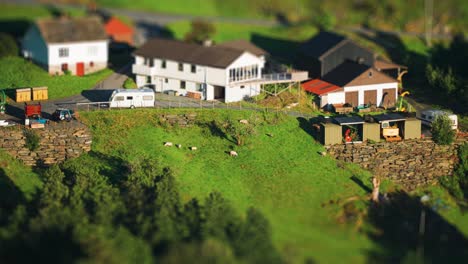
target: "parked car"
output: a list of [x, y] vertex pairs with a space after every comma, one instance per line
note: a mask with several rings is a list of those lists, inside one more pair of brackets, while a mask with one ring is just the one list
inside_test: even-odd
[[75, 118], [75, 112], [72, 110], [64, 108], [59, 108], [53, 113], [52, 117], [53, 115], [54, 120], [59, 121], [67, 120], [68, 122]]

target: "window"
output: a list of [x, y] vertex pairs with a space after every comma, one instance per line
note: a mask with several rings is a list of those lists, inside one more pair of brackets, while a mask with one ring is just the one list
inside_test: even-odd
[[69, 55], [69, 49], [67, 48], [59, 48], [59, 57], [68, 57]]
[[424, 114], [421, 115], [422, 119], [427, 119], [426, 115]]
[[143, 100], [148, 101], [149, 101], [153, 100], [153, 96], [151, 96], [145, 95], [147, 96], [143, 96]]
[[154, 59], [150, 59], [149, 62], [149, 67], [153, 67], [154, 65]]
[[246, 87], [242, 85], [242, 86], [239, 87], [242, 89], [244, 89]]
[[147, 84], [151, 83], [151, 76], [147, 76], [146, 79], [146, 83], [149, 83]]
[[186, 82], [184, 81], [180, 81], [180, 89], [186, 89]]
[[63, 63], [61, 66], [61, 70], [65, 72], [66, 71], [68, 71], [68, 64], [67, 63]]
[[94, 62], [91, 61], [89, 64], [91, 68], [92, 67], [94, 66]]
[[114, 101], [124, 101], [124, 96], [116, 96], [114, 99]]
[[161, 63], [161, 67], [162, 69], [166, 69], [166, 60], [162, 60]]
[[126, 100], [133, 100], [133, 96], [128, 96], [127, 95]]
[[178, 65], [178, 69], [179, 71], [183, 71], [183, 63], [179, 63]]
[[196, 73], [196, 65], [193, 65], [192, 63], [191, 67], [191, 71], [192, 73]]
[[165, 78], [164, 82], [165, 80], [165, 83], [168, 83], [168, 78]]
[[203, 91], [202, 86], [202, 84], [200, 83], [196, 83], [196, 91]]
[[373, 76], [373, 72], [371, 71], [369, 71], [368, 76], [371, 77]]

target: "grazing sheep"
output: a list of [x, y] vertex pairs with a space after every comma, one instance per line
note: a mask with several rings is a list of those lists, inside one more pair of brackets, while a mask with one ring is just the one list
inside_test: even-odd
[[164, 145], [166, 147], [172, 147], [173, 145], [173, 143], [171, 142], [165, 142]]
[[237, 157], [238, 155], [239, 154], [235, 151], [230, 151], [229, 154], [231, 157]]
[[178, 148], [182, 148], [182, 145], [180, 144], [176, 144], [177, 149]]
[[193, 146], [192, 146], [188, 148], [192, 151], [198, 150], [197, 149], [197, 147]]
[[244, 119], [238, 121], [242, 124], [249, 124], [249, 121]]

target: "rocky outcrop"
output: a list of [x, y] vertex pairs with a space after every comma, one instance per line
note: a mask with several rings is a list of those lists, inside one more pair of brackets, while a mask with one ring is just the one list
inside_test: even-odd
[[327, 151], [330, 156], [342, 161], [355, 163], [379, 176], [390, 179], [394, 182], [400, 184], [406, 189], [411, 190], [417, 187], [433, 183], [437, 177], [451, 175], [458, 162], [457, 150], [462, 141], [458, 141], [454, 144], [447, 146], [438, 145], [428, 138], [423, 140], [407, 140], [399, 142], [384, 142], [372, 144], [348, 144], [334, 145], [327, 148]]
[[165, 114], [160, 116], [160, 124], [164, 126], [165, 125], [175, 126], [182, 127], [189, 127], [193, 125], [194, 125], [197, 115], [194, 113], [190, 113], [186, 114], [178, 114], [180, 115], [174, 114]]
[[[74, 121], [70, 122], [52, 123], [48, 125], [43, 129], [32, 129], [21, 126], [17, 126], [5, 128], [0, 128], [0, 146], [14, 157], [24, 162], [24, 164], [31, 166], [42, 165], [49, 165], [62, 162], [67, 159], [78, 157], [83, 153], [91, 150], [92, 137], [90, 131], [84, 124]], [[26, 145], [27, 131], [30, 131], [38, 136], [39, 142], [37, 149], [33, 150], [28, 149]]]

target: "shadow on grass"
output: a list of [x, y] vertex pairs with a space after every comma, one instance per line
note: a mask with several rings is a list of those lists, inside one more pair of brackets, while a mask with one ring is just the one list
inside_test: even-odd
[[101, 89], [97, 90], [86, 90], [82, 91], [81, 95], [86, 98], [91, 102], [108, 102], [112, 93], [115, 90], [113, 89]]
[[31, 25], [31, 21], [25, 20], [0, 20], [0, 32], [6, 33], [12, 35], [13, 37], [17, 39], [21, 38], [30, 26]]
[[[440, 215], [435, 211], [421, 202], [419, 197], [413, 197], [404, 192], [396, 192], [388, 195], [388, 200], [380, 203], [371, 205], [368, 212], [368, 220], [377, 230], [368, 232], [369, 237], [380, 247], [380, 250], [373, 250], [368, 252], [368, 263], [398, 263], [411, 261], [406, 263], [414, 263], [410, 258], [416, 257], [420, 260], [424, 260], [424, 263], [459, 263], [459, 261], [468, 258], [468, 240], [457, 228], [448, 222]], [[425, 229], [419, 224], [424, 222]]]
[[297, 50], [301, 43], [299, 42], [282, 39], [279, 39], [261, 35], [256, 33], [251, 35], [251, 42], [266, 51], [273, 57], [281, 63], [291, 66], [295, 69], [298, 65]]
[[237, 142], [227, 135], [220, 126], [222, 124], [218, 124], [216, 121], [212, 120], [212, 121], [201, 124], [199, 125], [202, 127], [204, 127], [208, 129], [212, 136], [227, 140], [232, 143], [237, 144]]
[[0, 262], [5, 263], [73, 263], [86, 256], [79, 243], [74, 240], [71, 228], [66, 229], [54, 227], [35, 232], [33, 231], [24, 233], [22, 232], [11, 238], [2, 242], [2, 246], [0, 249]]
[[8, 217], [14, 210], [19, 204], [23, 204], [25, 202], [25, 198], [23, 194], [19, 188], [15, 184], [6, 174], [5, 170], [2, 168], [0, 168], [0, 226], [8, 219], [4, 219], [4, 217]]

